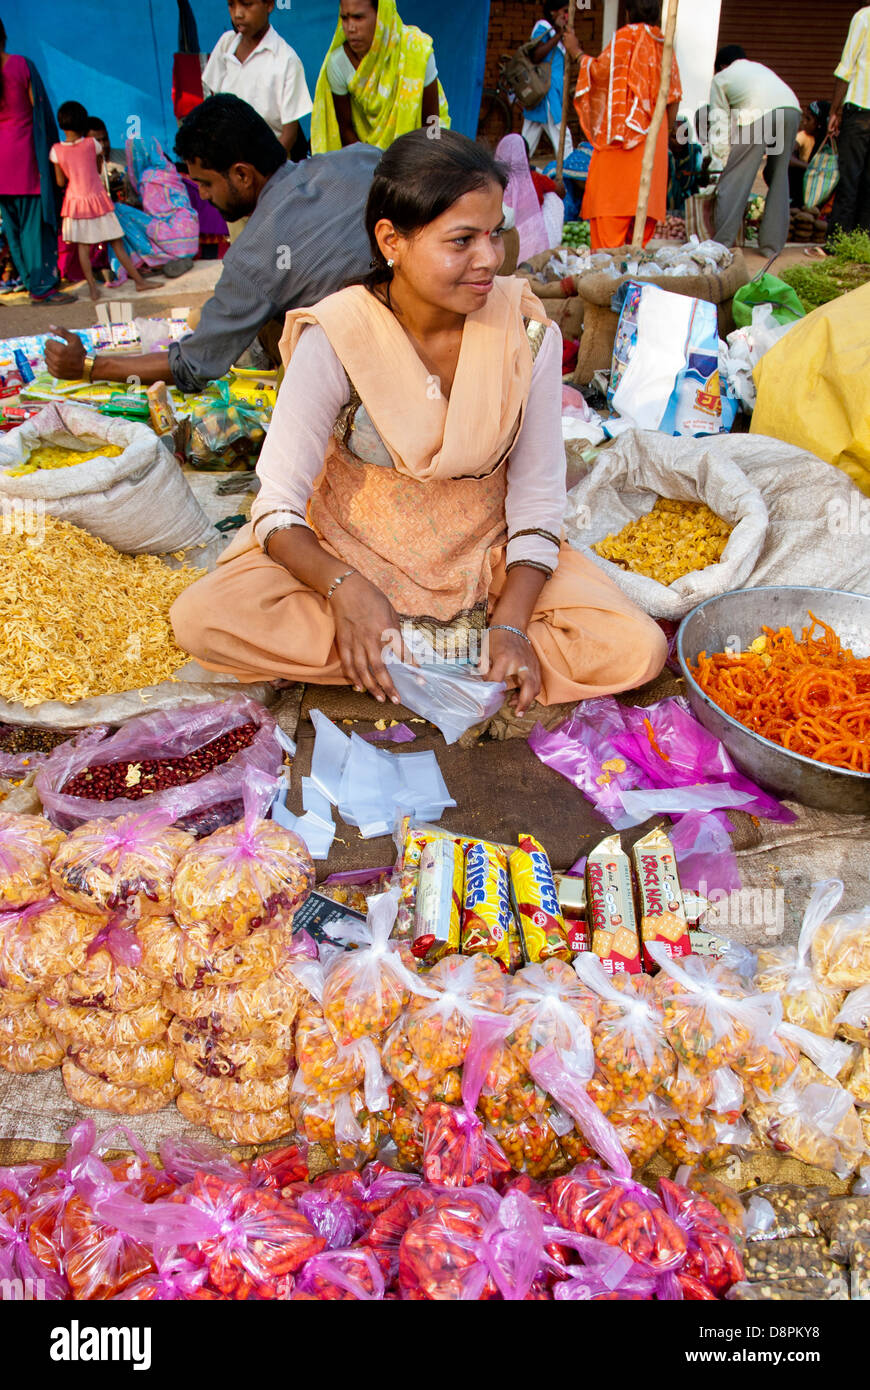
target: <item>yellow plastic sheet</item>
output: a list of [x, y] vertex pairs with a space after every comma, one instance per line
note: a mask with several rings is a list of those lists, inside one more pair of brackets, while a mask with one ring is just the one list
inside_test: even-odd
[[758, 396], [750, 431], [778, 438], [807, 450], [844, 471], [861, 490], [870, 496], [870, 345], [866, 328], [870, 314], [870, 283], [823, 306], [795, 325], [762, 359], [754, 373]]

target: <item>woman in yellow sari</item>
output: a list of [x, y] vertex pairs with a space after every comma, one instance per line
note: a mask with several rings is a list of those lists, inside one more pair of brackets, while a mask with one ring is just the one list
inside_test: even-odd
[[436, 651], [480, 652], [489, 677], [518, 687], [517, 711], [635, 688], [660, 673], [667, 652], [663, 634], [594, 563], [562, 542], [566, 465], [561, 423], [562, 337], [522, 278], [500, 277], [505, 171], [484, 148], [450, 130], [433, 141], [420, 129], [397, 140], [378, 164], [365, 213], [374, 266], [367, 280], [287, 315], [281, 347], [286, 372], [258, 468], [262, 486], [245, 526], [212, 573], [185, 590], [170, 614], [179, 644], [211, 669], [229, 672], [242, 681], [280, 678], [364, 688], [381, 701], [398, 699], [383, 653], [397, 633], [426, 634]]
[[338, 27], [318, 78], [311, 123], [311, 143], [314, 154], [328, 152], [359, 141], [385, 150], [398, 136], [436, 121], [449, 127], [447, 100], [437, 76], [432, 39], [415, 26], [404, 24], [397, 12], [395, 0], [341, 0]]

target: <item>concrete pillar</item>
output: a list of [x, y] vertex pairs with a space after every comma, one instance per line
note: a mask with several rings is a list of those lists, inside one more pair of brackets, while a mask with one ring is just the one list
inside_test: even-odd
[[602, 39], [602, 49], [609, 43], [617, 27], [617, 21], [619, 5], [619, 0], [604, 0], [603, 26]]

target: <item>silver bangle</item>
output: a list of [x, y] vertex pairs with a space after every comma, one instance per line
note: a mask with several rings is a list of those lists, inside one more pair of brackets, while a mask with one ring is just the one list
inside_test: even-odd
[[490, 624], [487, 631], [502, 630], [510, 632], [526, 641], [528, 645], [532, 645], [529, 637], [519, 629], [513, 626], [504, 624]]
[[347, 578], [357, 573], [356, 569], [351, 568], [334, 580], [328, 589], [325, 595], [327, 601], [331, 598], [336, 588], [340, 586]]

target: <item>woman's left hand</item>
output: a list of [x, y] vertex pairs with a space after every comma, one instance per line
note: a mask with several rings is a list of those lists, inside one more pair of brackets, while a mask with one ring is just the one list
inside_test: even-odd
[[542, 682], [538, 658], [530, 643], [514, 633], [497, 628], [488, 632], [488, 661], [486, 653], [480, 663], [481, 674], [493, 682], [515, 683], [519, 688], [516, 704], [517, 714], [523, 716], [540, 691]]

